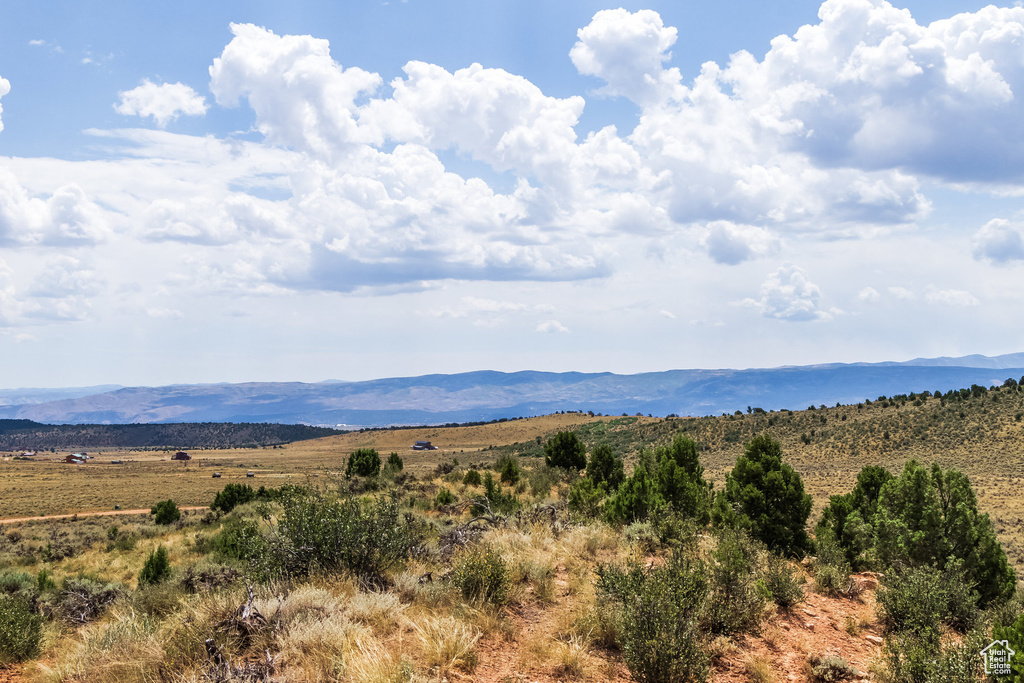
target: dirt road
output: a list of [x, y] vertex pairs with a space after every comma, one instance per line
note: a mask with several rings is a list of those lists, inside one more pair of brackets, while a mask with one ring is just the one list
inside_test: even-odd
[[[69, 519], [74, 517], [112, 516], [117, 515], [148, 514], [152, 511], [149, 509], [132, 509], [128, 510], [119, 510], [101, 511], [83, 512], [68, 514], [1, 519], [0, 524], [45, 520], [64, 519]], [[209, 506], [183, 506], [178, 509], [182, 511], [199, 510], [206, 510]]]

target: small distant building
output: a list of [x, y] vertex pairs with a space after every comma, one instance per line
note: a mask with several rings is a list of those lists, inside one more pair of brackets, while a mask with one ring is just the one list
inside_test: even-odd
[[190, 455], [186, 452], [182, 451], [178, 451], [172, 456], [171, 460], [182, 461], [187, 461], [192, 459]]
[[85, 454], [81, 453], [74, 453], [65, 457], [65, 462], [69, 464], [83, 464], [86, 462], [86, 458]]
[[255, 477], [255, 473], [253, 472], [247, 472], [246, 477], [249, 478], [253, 478]]
[[28, 450], [21, 452], [21, 457], [32, 457], [36, 455], [35, 451]]
[[215, 472], [212, 474], [212, 478], [221, 478], [221, 473], [219, 472]]
[[432, 445], [430, 441], [416, 441], [412, 447], [411, 446], [412, 450], [422, 451], [427, 450], [436, 450], [439, 448]]

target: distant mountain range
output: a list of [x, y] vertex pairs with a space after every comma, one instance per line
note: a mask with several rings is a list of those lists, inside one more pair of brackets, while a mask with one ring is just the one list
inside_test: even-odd
[[917, 359], [904, 362], [832, 364], [764, 369], [675, 370], [627, 375], [608, 373], [495, 372], [485, 371], [351, 382], [331, 381], [316, 383], [284, 382], [178, 385], [158, 387], [105, 387], [0, 390], [0, 418], [27, 419], [50, 424], [109, 424], [211, 422], [262, 422], [315, 425], [346, 428], [481, 421], [573, 410], [608, 414], [699, 415], [729, 413], [749, 407], [798, 409], [820, 404], [851, 403], [904, 393], [956, 389], [976, 384], [989, 385], [1024, 376], [1024, 352], [993, 357], [975, 355], [958, 358]]

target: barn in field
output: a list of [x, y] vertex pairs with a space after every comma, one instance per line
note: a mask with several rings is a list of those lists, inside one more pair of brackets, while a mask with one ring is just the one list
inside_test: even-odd
[[178, 451], [172, 456], [172, 460], [182, 461], [186, 461], [191, 460], [191, 456], [186, 452], [182, 451]]
[[429, 450], [437, 450], [438, 447], [432, 445], [430, 441], [416, 441], [414, 445], [411, 448], [418, 451]]
[[73, 453], [65, 457], [65, 462], [71, 464], [84, 464], [86, 461], [86, 457], [84, 453]]

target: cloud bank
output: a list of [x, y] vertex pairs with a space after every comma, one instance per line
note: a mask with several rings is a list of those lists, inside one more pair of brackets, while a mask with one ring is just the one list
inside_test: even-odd
[[[456, 70], [412, 60], [389, 82], [375, 72], [336, 62], [329, 41], [309, 35], [279, 35], [268, 27], [232, 23], [230, 40], [209, 67], [209, 90], [217, 107], [247, 107], [258, 140], [193, 136], [136, 129], [91, 132], [114, 152], [109, 159], [81, 163], [16, 160], [0, 172], [0, 242], [9, 249], [69, 248], [58, 282], [75, 282], [68, 269], [107, 248], [121, 259], [156, 252], [175, 261], [160, 286], [267, 295], [291, 292], [348, 292], [392, 294], [423, 289], [441, 282], [574, 282], [609, 278], [631, 249], [662, 259], [681, 254], [707, 268], [741, 268], [753, 261], [768, 278], [739, 297], [773, 321], [812, 321], [834, 317], [804, 270], [789, 263], [791, 244], [874, 240], [920, 225], [933, 210], [925, 186], [1024, 193], [1024, 111], [1017, 93], [1023, 88], [1024, 9], [989, 7], [925, 25], [883, 0], [826, 0], [817, 22], [776, 38], [761, 58], [741, 50], [725, 64], [705, 63], [694, 81], [685, 84], [670, 52], [679, 34], [654, 11], [602, 10], [578, 32], [566, 58], [597, 86], [585, 94], [554, 98], [520, 75], [474, 63]], [[203, 116], [211, 106], [190, 84], [145, 82], [118, 95], [117, 113], [151, 118], [161, 129], [182, 116]], [[995, 220], [972, 236], [976, 259], [1004, 265], [1024, 260], [1021, 229]], [[635, 129], [578, 132], [587, 97], [627, 98], [639, 112]], [[924, 295], [927, 302], [965, 307], [979, 301], [964, 290], [943, 287]], [[95, 286], [79, 289], [76, 312], [113, 283], [90, 278]], [[879, 301], [879, 292], [860, 281], [851, 290], [861, 305]], [[455, 171], [448, 158], [471, 160], [483, 170], [479, 177]], [[566, 331], [564, 324], [546, 319], [537, 331]], [[0, 98], [11, 87], [0, 77]]]

